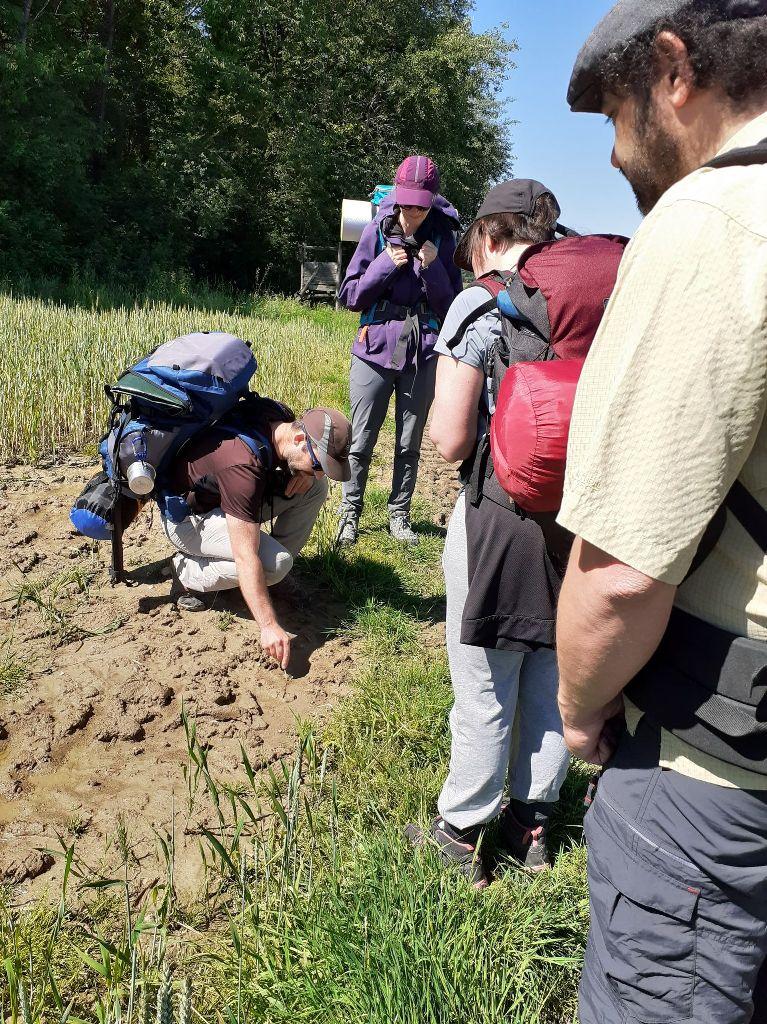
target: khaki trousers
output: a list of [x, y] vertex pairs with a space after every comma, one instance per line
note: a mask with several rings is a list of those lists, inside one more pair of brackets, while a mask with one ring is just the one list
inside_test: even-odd
[[[178, 524], [162, 518], [165, 534], [178, 552], [173, 560], [176, 577], [186, 589], [201, 593], [210, 593], [236, 588], [238, 580], [225, 514], [218, 508], [204, 515], [192, 515]], [[288, 499], [276, 497], [269, 503], [264, 502], [264, 511], [272, 515], [271, 535], [261, 530], [259, 552], [268, 587], [278, 583], [290, 572], [295, 558], [306, 544], [328, 492], [326, 479], [315, 480], [308, 493]]]

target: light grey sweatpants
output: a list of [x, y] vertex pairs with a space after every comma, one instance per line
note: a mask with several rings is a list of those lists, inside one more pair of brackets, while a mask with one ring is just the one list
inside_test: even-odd
[[558, 672], [555, 652], [547, 649], [528, 654], [469, 646], [460, 643], [461, 620], [468, 591], [468, 558], [465, 519], [465, 494], [461, 493], [449, 523], [443, 559], [447, 596], [447, 648], [455, 701], [450, 717], [452, 743], [449, 773], [438, 802], [439, 813], [454, 827], [464, 829], [491, 821], [500, 811], [507, 775], [511, 797], [524, 802], [555, 802], [571, 761], [562, 736], [562, 725], [557, 703]]
[[[239, 585], [225, 516], [220, 508], [203, 515], [192, 515], [178, 524], [162, 518], [165, 533], [178, 552], [173, 559], [176, 575], [183, 586], [195, 592], [208, 593], [232, 589]], [[308, 493], [288, 499], [277, 497], [264, 505], [264, 512], [274, 516], [271, 534], [260, 532], [259, 557], [264, 568], [267, 585], [271, 586], [282, 580], [292, 569], [294, 559], [306, 543], [329, 490], [325, 478], [314, 481]]]
[[351, 479], [344, 484], [340, 512], [361, 513], [372, 455], [393, 393], [395, 397], [395, 416], [396, 430], [392, 485], [388, 503], [390, 513], [409, 513], [415, 487], [423, 433], [434, 395], [437, 359], [433, 358], [403, 372], [381, 368], [353, 356], [350, 374], [350, 400], [352, 415], [352, 444], [350, 453]]

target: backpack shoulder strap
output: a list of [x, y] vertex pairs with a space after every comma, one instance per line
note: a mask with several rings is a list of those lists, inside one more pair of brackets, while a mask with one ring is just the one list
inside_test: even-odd
[[708, 525], [701, 539], [699, 546], [685, 580], [698, 570], [712, 552], [722, 535], [726, 522], [726, 511], [730, 512], [765, 554], [767, 554], [767, 511], [761, 506], [740, 481], [736, 480], [724, 501]]
[[763, 164], [767, 164], [767, 137], [755, 146], [737, 149], [723, 154], [715, 158], [703, 166], [716, 169], [737, 166], [749, 166]]
[[470, 287], [480, 287], [487, 291], [489, 298], [471, 311], [467, 315], [457, 326], [452, 336], [444, 342], [450, 353], [456, 348], [468, 328], [483, 316], [498, 309], [498, 295], [505, 290], [506, 282], [499, 273], [493, 272], [476, 280]]
[[767, 512], [751, 494], [740, 481], [736, 480], [725, 501], [725, 506], [734, 516], [764, 553], [767, 553]]

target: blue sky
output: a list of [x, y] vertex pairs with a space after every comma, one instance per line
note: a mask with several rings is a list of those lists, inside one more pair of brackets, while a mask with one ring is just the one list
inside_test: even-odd
[[614, 5], [612, 0], [475, 0], [474, 27], [477, 32], [507, 24], [504, 35], [517, 41], [520, 48], [515, 58], [517, 66], [505, 82], [506, 114], [519, 123], [512, 130], [515, 157], [514, 175], [539, 179], [553, 189], [562, 207], [562, 222], [577, 230], [633, 234], [641, 220], [629, 185], [611, 165], [612, 129], [600, 115], [571, 114], [565, 99], [572, 66], [579, 49], [600, 18]]

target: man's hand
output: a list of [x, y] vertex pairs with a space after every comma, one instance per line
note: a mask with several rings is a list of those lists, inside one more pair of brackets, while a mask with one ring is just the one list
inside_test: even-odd
[[284, 670], [288, 666], [293, 635], [284, 631], [277, 621], [267, 586], [263, 565], [259, 557], [260, 539], [260, 524], [243, 520], [227, 515], [227, 525], [238, 576], [241, 591], [252, 614], [260, 628], [260, 643], [264, 651], [276, 660]]
[[619, 738], [624, 718], [623, 698], [620, 694], [608, 704], [597, 710], [587, 711], [560, 703], [560, 708], [564, 729], [564, 739], [571, 752], [582, 761], [603, 767], [614, 752]]
[[282, 669], [286, 670], [290, 659], [292, 635], [286, 632], [278, 623], [276, 622], [261, 627], [260, 643], [263, 650], [277, 661]]
[[397, 268], [401, 268], [407, 265], [409, 259], [407, 250], [402, 246], [392, 246], [391, 244], [387, 244], [385, 251]]
[[312, 473], [298, 472], [291, 477], [285, 487], [285, 497], [288, 498], [298, 495], [305, 495], [311, 488], [315, 479]]
[[426, 241], [419, 252], [418, 257], [421, 263], [423, 269], [427, 268], [437, 257], [438, 253], [437, 247], [430, 241]]

